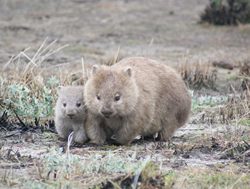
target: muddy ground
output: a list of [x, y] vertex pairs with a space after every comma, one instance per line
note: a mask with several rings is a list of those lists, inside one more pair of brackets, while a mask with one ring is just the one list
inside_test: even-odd
[[[6, 64], [11, 57], [28, 48], [31, 54], [35, 52], [46, 38], [50, 41], [57, 40], [57, 46], [69, 45], [45, 61], [41, 66], [48, 68], [53, 76], [58, 70], [58, 66], [69, 65], [72, 70], [76, 69], [76, 65], [80, 66], [82, 57], [89, 63], [98, 63], [106, 60], [115, 55], [118, 50], [122, 57], [138, 55], [153, 58], [175, 67], [184, 62], [191, 63], [198, 62], [202, 64], [218, 61], [225, 61], [233, 65], [237, 65], [245, 60], [250, 59], [250, 25], [240, 25], [236, 27], [216, 27], [205, 24], [199, 24], [199, 16], [208, 2], [207, 0], [194, 0], [182, 1], [171, 0], [139, 1], [123, 0], [119, 1], [111, 0], [69, 0], [35, 0], [31, 1], [7, 0], [0, 0], [0, 70]], [[53, 151], [68, 151], [65, 142], [59, 141], [53, 129], [53, 124], [48, 125], [42, 130], [33, 126], [27, 129], [20, 123], [12, 128], [6, 127], [0, 129], [1, 144], [0, 149], [0, 188], [85, 188], [97, 186], [101, 188], [115, 188], [119, 182], [122, 188], [129, 188], [135, 179], [134, 175], [123, 172], [121, 168], [116, 171], [106, 166], [110, 162], [124, 165], [124, 169], [128, 166], [124, 162], [129, 161], [133, 165], [139, 162], [144, 162], [147, 157], [158, 166], [160, 173], [150, 177], [149, 181], [144, 182], [141, 176], [139, 180], [141, 188], [203, 188], [212, 188], [218, 186], [222, 188], [247, 188], [250, 184], [250, 130], [249, 126], [240, 125], [236, 120], [226, 124], [211, 121], [209, 115], [207, 121], [201, 121], [208, 107], [204, 106], [198, 111], [193, 111], [192, 115], [188, 124], [177, 131], [171, 142], [165, 143], [150, 141], [138, 141], [129, 147], [107, 145], [99, 147], [86, 145], [72, 148], [69, 153], [77, 156], [81, 161], [86, 161], [85, 166], [105, 161], [101, 171], [97, 171], [92, 167], [80, 173], [75, 170], [69, 173], [67, 167], [66, 177], [59, 168], [50, 169], [44, 165], [47, 161], [48, 166], [52, 162], [60, 164], [55, 160], [48, 160], [47, 154], [59, 159]], [[230, 80], [226, 80], [239, 70], [230, 71], [219, 69], [220, 79], [216, 90], [206, 89], [199, 91], [194, 91], [195, 96], [203, 95], [228, 96], [225, 90], [221, 90], [219, 86], [230, 87]], [[220, 174], [228, 173], [232, 181], [223, 175], [222, 180], [218, 180]], [[68, 167], [77, 168], [78, 164], [71, 163]], [[206, 176], [211, 174], [216, 177], [209, 180]], [[0, 121], [2, 125], [6, 119], [2, 117]], [[241, 82], [231, 82], [239, 86]], [[99, 155], [104, 159], [98, 161]], [[121, 161], [113, 160], [121, 158]]]

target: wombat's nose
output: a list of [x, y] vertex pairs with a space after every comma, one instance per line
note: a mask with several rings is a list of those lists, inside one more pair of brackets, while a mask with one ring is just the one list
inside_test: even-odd
[[70, 113], [69, 113], [66, 115], [72, 119], [74, 116], [74, 114]]
[[109, 110], [102, 110], [101, 113], [102, 113], [104, 117], [108, 118], [109, 117], [113, 114], [113, 112]]

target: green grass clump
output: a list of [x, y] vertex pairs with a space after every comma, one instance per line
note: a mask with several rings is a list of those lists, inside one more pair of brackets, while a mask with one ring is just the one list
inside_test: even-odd
[[57, 78], [51, 77], [53, 78], [48, 79], [47, 84], [43, 86], [38, 86], [40, 87], [19, 83], [13, 83], [7, 86], [6, 85], [5, 97], [3, 101], [3, 105], [10, 115], [14, 114], [14, 113], [21, 117], [26, 119], [43, 118], [47, 118], [53, 115], [54, 111], [53, 110], [53, 106], [56, 98], [55, 93], [56, 88], [59, 84], [59, 80], [55, 79]]
[[168, 188], [172, 188], [176, 180], [176, 173], [172, 171], [171, 171], [165, 175], [164, 180], [165, 187], [168, 189]]
[[[43, 166], [38, 167], [39, 172], [36, 174], [41, 176], [41, 180], [26, 181], [24, 185], [34, 186], [28, 188], [55, 188], [59, 187], [64, 188], [74, 188], [78, 186], [82, 186], [80, 181], [84, 177], [92, 175], [98, 175], [101, 182], [105, 180], [99, 175], [104, 175], [129, 174], [134, 174], [144, 166], [145, 159], [141, 158], [137, 158], [136, 152], [127, 152], [124, 154], [122, 154], [110, 151], [106, 151], [94, 153], [84, 156], [77, 155], [69, 153], [63, 153], [60, 149], [52, 148], [44, 157], [40, 164]], [[92, 184], [98, 184], [97, 182]]]
[[192, 110], [193, 112], [197, 112], [198, 111], [206, 108], [213, 107], [220, 105], [224, 103], [228, 100], [228, 97], [224, 96], [202, 96], [198, 97], [193, 97], [192, 100]]
[[224, 189], [229, 188], [234, 188], [234, 189], [238, 188], [245, 189], [249, 188], [250, 184], [250, 175], [244, 174], [238, 175], [233, 173], [227, 172], [201, 172], [197, 173], [190, 173], [189, 177], [186, 182], [187, 186], [189, 186], [192, 188], [208, 189], [209, 188], [213, 189], [218, 188]]
[[244, 119], [240, 120], [239, 124], [247, 126], [250, 126], [250, 119]]

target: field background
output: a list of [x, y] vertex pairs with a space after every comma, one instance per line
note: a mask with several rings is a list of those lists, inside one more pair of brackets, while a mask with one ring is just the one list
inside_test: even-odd
[[[206, 24], [199, 24], [201, 14], [208, 2], [207, 0], [132, 0], [90, 0], [31, 0], [0, 0], [0, 138], [0, 188], [130, 188], [137, 183], [139, 188], [248, 188], [250, 184], [250, 111], [249, 98], [243, 90], [242, 81], [250, 77], [240, 75], [244, 62], [250, 62], [250, 25], [226, 26], [218, 27]], [[188, 124], [177, 131], [171, 142], [166, 143], [147, 141], [139, 141], [130, 146], [95, 146], [85, 145], [81, 148], [73, 147], [68, 151], [65, 142], [61, 142], [53, 131], [53, 108], [56, 97], [55, 87], [61, 84], [71, 84], [73, 80], [78, 79], [82, 66], [82, 56], [87, 64], [112, 62], [117, 53], [119, 58], [131, 56], [144, 56], [158, 60], [176, 68], [187, 82], [193, 95], [192, 115]], [[232, 66], [233, 70], [212, 67], [214, 62], [223, 62]], [[32, 117], [32, 112], [27, 112], [36, 105], [50, 111], [42, 110]], [[9, 99], [14, 104], [15, 111], [6, 105]], [[32, 99], [35, 95], [39, 101], [30, 103], [26, 96]], [[17, 93], [20, 101], [14, 100]]]

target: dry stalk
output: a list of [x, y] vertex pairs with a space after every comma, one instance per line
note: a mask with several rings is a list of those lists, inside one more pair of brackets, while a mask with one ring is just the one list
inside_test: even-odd
[[180, 65], [178, 69], [178, 70], [181, 75], [183, 79], [190, 88], [199, 89], [204, 88], [202, 87], [215, 89], [215, 83], [217, 79], [217, 71], [210, 65], [212, 64], [204, 63], [199, 63], [201, 62], [195, 63], [190, 63], [186, 62], [186, 63]]

